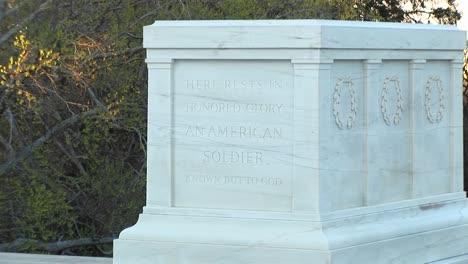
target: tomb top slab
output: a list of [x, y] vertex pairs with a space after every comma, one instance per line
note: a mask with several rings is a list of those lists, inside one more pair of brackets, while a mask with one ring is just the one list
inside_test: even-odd
[[211, 21], [157, 21], [152, 25], [144, 27], [144, 47], [156, 49], [160, 48], [177, 49], [185, 48], [214, 49], [231, 49], [272, 48], [281, 49], [285, 48], [302, 49], [324, 48], [331, 49], [380, 49], [403, 50], [462, 50], [466, 37], [456, 26], [448, 25], [427, 25], [403, 23], [387, 23], [344, 21], [316, 20], [258, 20], [254, 21], [226, 20], [213, 20]]

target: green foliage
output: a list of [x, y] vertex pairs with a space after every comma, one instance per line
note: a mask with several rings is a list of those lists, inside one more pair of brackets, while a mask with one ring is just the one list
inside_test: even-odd
[[29, 177], [30, 181], [28, 185], [16, 187], [17, 192], [15, 196], [19, 199], [17, 204], [19, 207], [17, 212], [21, 212], [21, 216], [17, 222], [20, 236], [43, 241], [53, 241], [57, 240], [62, 236], [71, 236], [74, 218], [71, 214], [72, 207], [68, 202], [65, 191], [57, 186], [48, 186], [44, 183], [39, 182], [35, 177], [43, 177], [37, 170], [38, 169], [27, 169], [25, 171], [30, 172]]
[[[18, 163], [5, 173], [0, 173], [0, 243], [20, 238], [33, 239], [44, 242], [100, 236], [116, 236], [123, 228], [133, 224], [144, 203], [145, 183], [146, 91], [145, 67], [143, 53], [138, 51], [116, 56], [116, 52], [140, 45], [141, 23], [149, 24], [149, 20], [136, 23], [135, 4], [121, 1], [54, 1], [41, 17], [17, 33], [14, 43], [4, 43], [4, 47], [12, 44], [16, 48], [0, 59], [0, 129], [0, 164], [17, 159], [18, 155], [32, 146], [55, 127], [80, 114], [97, 109], [96, 114], [85, 117], [62, 130], [33, 150], [32, 155]], [[19, 13], [27, 17], [42, 1], [19, 2]], [[21, 249], [30, 252], [44, 251], [43, 245], [31, 242]], [[82, 254], [101, 254], [95, 246], [81, 249]], [[139, 6], [140, 14], [147, 9]], [[1, 22], [10, 22], [9, 18]]]
[[[417, 0], [406, 1], [348, 0], [150, 0], [8, 0], [8, 9], [0, 15], [0, 39], [0, 244], [20, 238], [38, 240], [23, 246], [22, 250], [29, 252], [41, 252], [46, 250], [42, 242], [101, 236], [117, 236], [123, 228], [133, 224], [144, 203], [146, 176], [146, 103], [147, 98], [145, 54], [141, 47], [143, 26], [158, 20], [201, 19], [298, 19], [309, 18], [390, 21], [417, 21], [424, 10], [434, 22], [454, 23], [459, 16], [450, 0], [445, 8], [425, 8], [427, 1]], [[103, 255], [100, 247], [91, 246], [68, 250], [78, 254]], [[407, 1], [409, 8], [402, 8]], [[15, 33], [8, 37], [10, 31]]]

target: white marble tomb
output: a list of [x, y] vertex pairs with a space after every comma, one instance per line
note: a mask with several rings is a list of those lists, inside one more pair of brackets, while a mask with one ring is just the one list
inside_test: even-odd
[[147, 203], [136, 225], [125, 230], [115, 242], [114, 264], [252, 264], [447, 263], [468, 263], [468, 208], [463, 189], [462, 90], [462, 66], [466, 35], [452, 26], [305, 20], [281, 21], [159, 21], [143, 29], [149, 71]]

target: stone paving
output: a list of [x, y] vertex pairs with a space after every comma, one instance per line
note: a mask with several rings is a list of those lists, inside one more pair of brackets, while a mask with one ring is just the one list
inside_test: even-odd
[[30, 254], [6, 253], [0, 252], [0, 264], [112, 264], [112, 258], [105, 258], [87, 257], [65, 256], [46, 255]]

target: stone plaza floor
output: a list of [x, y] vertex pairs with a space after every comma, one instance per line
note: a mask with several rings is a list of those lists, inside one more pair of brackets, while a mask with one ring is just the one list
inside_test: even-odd
[[0, 264], [112, 264], [112, 258], [104, 258], [88, 257], [66, 256], [47, 255], [29, 254], [8, 253], [4, 253], [0, 252]]

